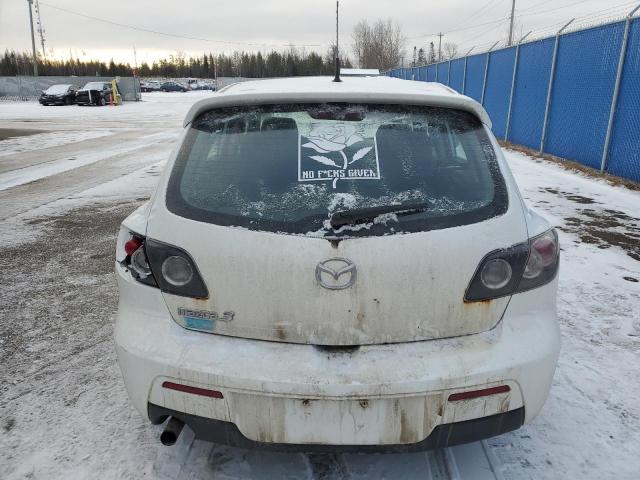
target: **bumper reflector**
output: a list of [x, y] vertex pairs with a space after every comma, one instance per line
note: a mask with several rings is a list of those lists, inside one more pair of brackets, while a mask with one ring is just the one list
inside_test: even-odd
[[455, 401], [466, 400], [478, 398], [502, 393], [506, 393], [510, 391], [510, 387], [506, 385], [494, 387], [484, 389], [464, 392], [452, 394], [448, 397], [448, 401], [452, 402]]
[[197, 395], [220, 399], [224, 398], [220, 391], [212, 390], [196, 387], [165, 381], [162, 385], [163, 388], [174, 390]]

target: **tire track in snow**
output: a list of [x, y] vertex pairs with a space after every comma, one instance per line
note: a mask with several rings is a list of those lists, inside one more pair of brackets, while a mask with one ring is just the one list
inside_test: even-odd
[[21, 185], [27, 184], [43, 178], [48, 177], [62, 173], [101, 161], [118, 155], [127, 154], [147, 147], [160, 140], [164, 142], [173, 142], [177, 138], [178, 134], [168, 134], [165, 132], [161, 132], [140, 137], [130, 142], [111, 147], [104, 151], [100, 151], [69, 157], [11, 171], [0, 175], [0, 191]]
[[[173, 137], [159, 142], [141, 145], [133, 149], [114, 155], [108, 156], [99, 161], [37, 180], [29, 183], [0, 191], [0, 221], [57, 200], [69, 197], [80, 192], [105, 183], [139, 169], [167, 159], [173, 145]], [[142, 150], [140, 154], [136, 153]]]

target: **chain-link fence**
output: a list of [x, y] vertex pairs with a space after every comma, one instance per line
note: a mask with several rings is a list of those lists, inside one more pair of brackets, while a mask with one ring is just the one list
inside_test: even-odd
[[622, 21], [575, 31], [510, 47], [421, 67], [401, 68], [386, 72], [392, 77], [442, 83], [482, 103], [492, 119], [494, 133], [498, 138], [567, 159], [629, 179], [640, 181], [640, 19], [630, 17]]
[[[35, 100], [40, 96], [41, 92], [53, 85], [60, 84], [69, 84], [77, 86], [79, 88], [92, 81], [99, 81], [110, 82], [115, 77], [101, 76], [4, 76], [0, 78], [0, 101], [27, 100]], [[135, 101], [140, 100], [140, 82], [138, 77], [116, 77], [119, 92], [123, 100], [128, 101]]]

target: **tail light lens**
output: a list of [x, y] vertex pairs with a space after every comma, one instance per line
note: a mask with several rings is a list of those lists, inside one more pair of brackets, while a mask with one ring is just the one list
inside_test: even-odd
[[536, 288], [552, 281], [557, 274], [559, 262], [559, 249], [557, 233], [552, 229], [542, 234], [532, 238], [527, 242], [505, 249], [492, 252], [483, 259], [465, 293], [465, 301], [469, 302], [482, 301], [506, 296]]
[[508, 284], [512, 277], [512, 269], [510, 263], [501, 258], [495, 258], [486, 263], [483, 267], [480, 273], [480, 277], [482, 285], [491, 290], [496, 290], [502, 288]]
[[557, 273], [559, 265], [559, 245], [557, 233], [554, 228], [530, 240], [530, 252], [523, 276], [518, 288], [518, 292], [529, 290], [538, 287], [547, 283], [554, 279]]
[[194, 261], [187, 252], [177, 247], [154, 240], [135, 235], [126, 242], [124, 248], [127, 256], [122, 263], [129, 269], [136, 280], [147, 285], [158, 287], [164, 292], [176, 295], [194, 298], [208, 298], [208, 291]]
[[143, 240], [142, 238], [138, 236], [134, 236], [129, 240], [125, 243], [124, 248], [125, 251], [128, 256], [131, 256], [137, 250], [142, 246]]
[[152, 274], [143, 246], [139, 246], [130, 257], [130, 265], [133, 270], [137, 273], [139, 278], [145, 278], [151, 276]]

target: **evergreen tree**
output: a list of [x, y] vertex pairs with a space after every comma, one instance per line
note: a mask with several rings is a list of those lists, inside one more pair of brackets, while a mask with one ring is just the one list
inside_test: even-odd
[[436, 63], [436, 60], [435, 47], [433, 42], [430, 42], [429, 49], [428, 57], [427, 59], [427, 63], [430, 64]]

